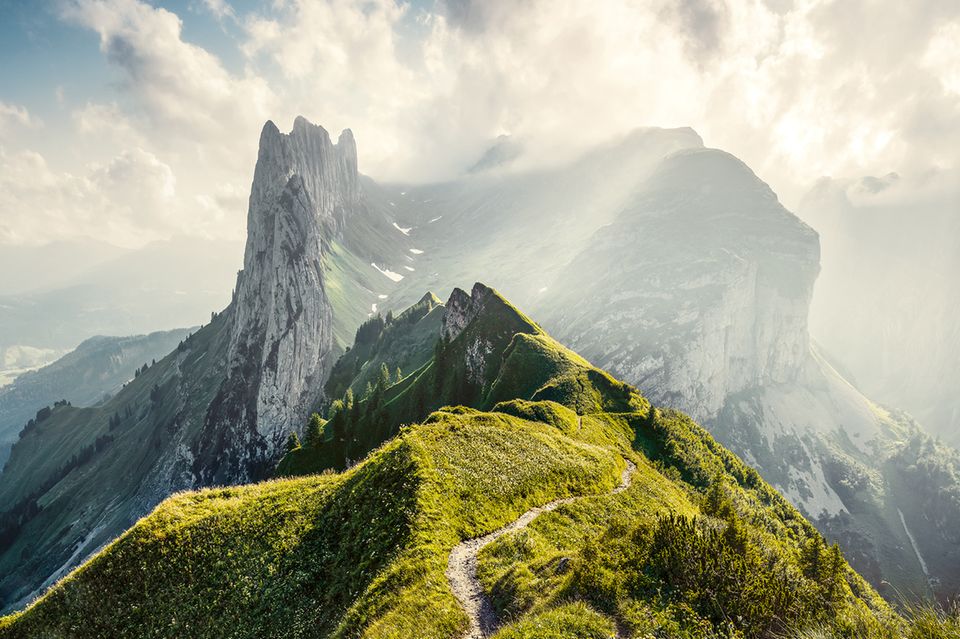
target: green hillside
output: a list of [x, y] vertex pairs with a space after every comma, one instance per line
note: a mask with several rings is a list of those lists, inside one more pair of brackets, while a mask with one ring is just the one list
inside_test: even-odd
[[[281, 464], [282, 473], [304, 472], [341, 464], [364, 448], [376, 448], [350, 469], [243, 486], [175, 495], [21, 613], [0, 620], [0, 637], [461, 637], [472, 622], [453, 594], [446, 572], [450, 553], [460, 542], [507, 526], [528, 510], [560, 498], [577, 497], [480, 549], [476, 575], [501, 625], [496, 637], [745, 637], [802, 636], [902, 637], [909, 629], [798, 512], [757, 475], [684, 415], [653, 409], [642, 396], [563, 347], [493, 291], [479, 285], [457, 331], [442, 323], [429, 360], [414, 371], [373, 386], [369, 396], [329, 417], [315, 440], [291, 451]], [[411, 328], [434, 313], [433, 307], [402, 331], [385, 322], [369, 361], [393, 351], [413, 358], [423, 347], [393, 348], [391, 334], [410, 343]], [[935, 634], [911, 630], [914, 637], [957, 636], [955, 627], [937, 624]], [[625, 491], [614, 491], [631, 464], [635, 466]], [[367, 360], [349, 363], [362, 376]], [[433, 410], [435, 402], [464, 404]]]
[[[196, 430], [219, 384], [224, 366], [222, 359], [229, 323], [221, 314], [209, 324], [188, 337], [168, 355], [145, 369], [108, 401], [92, 407], [56, 406], [40, 412], [25, 428], [4, 469], [0, 497], [0, 602], [9, 605], [22, 602], [37, 588], [37, 575], [60, 577], [73, 560], [99, 548], [133, 523], [127, 503], [150, 502], [143, 486], [166, 449]], [[171, 493], [163, 486], [155, 486], [152, 490], [165, 496]]]

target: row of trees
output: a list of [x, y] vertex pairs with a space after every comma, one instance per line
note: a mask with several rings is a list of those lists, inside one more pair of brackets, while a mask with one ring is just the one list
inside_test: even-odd
[[64, 399], [56, 401], [52, 406], [46, 406], [38, 410], [34, 418], [31, 418], [20, 431], [19, 435], [20, 439], [31, 431], [38, 425], [50, 417], [55, 409], [71, 405], [72, 404], [68, 401]]
[[135, 371], [134, 377], [137, 378], [142, 374], [146, 372], [151, 366], [156, 365], [156, 361], [154, 358], [149, 366], [146, 362], [141, 366], [143, 367], [138, 367]]
[[332, 402], [327, 411], [327, 419], [323, 419], [319, 413], [313, 413], [307, 423], [302, 443], [296, 433], [291, 433], [287, 442], [288, 451], [303, 446], [315, 450], [329, 441], [335, 448], [335, 455], [339, 461], [345, 459], [349, 453], [349, 443], [361, 424], [375, 428], [387, 419], [384, 398], [387, 389], [402, 380], [404, 374], [398, 366], [391, 375], [390, 369], [386, 364], [382, 363], [375, 383], [368, 382], [362, 398], [357, 398], [349, 387], [343, 397]]

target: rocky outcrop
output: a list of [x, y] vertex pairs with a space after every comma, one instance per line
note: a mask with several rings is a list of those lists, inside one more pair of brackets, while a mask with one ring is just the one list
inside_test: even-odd
[[[29, 515], [0, 531], [6, 543], [0, 547], [0, 609], [34, 597], [37, 587], [60, 575], [97, 550], [174, 491], [218, 484], [236, 484], [269, 474], [289, 430], [301, 430], [311, 409], [322, 399], [323, 384], [338, 352], [333, 338], [333, 309], [326, 282], [331, 250], [357, 218], [365, 231], [371, 226], [362, 201], [353, 134], [345, 130], [335, 145], [325, 130], [298, 117], [290, 134], [283, 134], [269, 121], [263, 129], [250, 197], [244, 262], [229, 306], [106, 403], [90, 408], [62, 407], [15, 445], [0, 484], [0, 504]], [[40, 510], [33, 505], [55, 486], [56, 504]], [[26, 555], [41, 558], [28, 564], [19, 559]], [[71, 522], [66, 536], [63, 522]]]
[[[934, 526], [933, 506], [921, 507], [900, 489], [907, 474], [917, 487], [934, 484], [932, 477], [896, 461], [905, 441], [919, 437], [916, 425], [870, 401], [838, 373], [811, 345], [807, 320], [819, 264], [818, 234], [781, 206], [773, 192], [736, 158], [716, 150], [693, 148], [668, 157], [613, 222], [593, 233], [587, 245], [549, 288], [558, 291], [537, 312], [551, 332], [598, 365], [637, 385], [657, 405], [679, 408], [695, 417], [720, 441], [753, 466], [842, 547], [854, 565], [883, 591], [891, 580], [903, 591], [929, 592], [933, 583], [941, 593], [952, 594], [958, 558], [949, 549], [954, 540], [948, 526]], [[921, 533], [915, 535], [919, 555], [943, 557], [942, 566], [925, 571], [897, 514], [902, 511]], [[960, 508], [931, 499], [927, 501], [960, 517]]]
[[[335, 145], [323, 128], [298, 117], [290, 134], [281, 134], [271, 121], [263, 129], [250, 199], [244, 267], [238, 276], [233, 305], [234, 319], [227, 356], [228, 376], [207, 415], [206, 436], [194, 454], [199, 482], [243, 480], [263, 475], [290, 430], [298, 430], [312, 407], [321, 399], [323, 383], [333, 363], [332, 311], [324, 283], [324, 253], [359, 201], [356, 147], [350, 130], [343, 131]], [[213, 449], [203, 450], [206, 442], [215, 442]]]
[[479, 282], [474, 285], [470, 294], [459, 288], [454, 288], [445, 307], [442, 323], [442, 336], [448, 342], [453, 341], [480, 312], [492, 292], [490, 288]]
[[798, 376], [807, 355], [807, 310], [818, 269], [817, 234], [784, 209], [770, 189], [735, 157], [714, 149], [695, 149], [674, 154], [650, 177], [639, 196], [609, 225], [597, 231], [552, 288], [559, 292], [546, 303], [547, 327], [600, 366], [640, 386], [655, 403], [677, 407], [702, 421], [715, 417], [731, 394], [764, 384], [789, 382]]

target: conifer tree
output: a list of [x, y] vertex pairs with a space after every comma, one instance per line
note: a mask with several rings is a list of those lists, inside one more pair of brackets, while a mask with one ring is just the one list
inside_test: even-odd
[[383, 390], [390, 386], [390, 373], [389, 369], [385, 363], [381, 363], [380, 371], [377, 383], [377, 387], [381, 390]]
[[347, 396], [351, 399], [350, 406], [350, 416], [349, 421], [351, 428], [356, 428], [360, 421], [361, 417], [360, 399], [354, 398], [353, 395], [352, 390], [348, 389]]
[[344, 403], [342, 400], [336, 400], [331, 404], [330, 415], [330, 419], [334, 440], [338, 443], [345, 441], [346, 437], [346, 430], [345, 426], [346, 414]]
[[714, 477], [708, 490], [704, 497], [703, 512], [708, 515], [730, 521], [735, 514], [732, 502], [728, 494], [725, 484], [725, 480], [722, 474], [718, 472]]
[[322, 428], [325, 422], [318, 413], [313, 413], [309, 419], [305, 433], [304, 444], [309, 448], [315, 448], [319, 446], [322, 438]]
[[286, 451], [289, 452], [301, 447], [301, 443], [299, 437], [295, 431], [291, 431], [288, 436], [286, 443]]
[[[353, 409], [355, 401], [354, 396], [352, 389], [348, 388], [344, 395], [343, 401], [344, 409], [348, 416], [349, 416]], [[349, 422], [349, 417], [347, 421]]]

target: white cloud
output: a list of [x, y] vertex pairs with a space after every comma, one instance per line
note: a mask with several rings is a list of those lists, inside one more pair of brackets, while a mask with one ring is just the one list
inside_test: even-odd
[[[76, 140], [63, 140], [63, 156], [46, 148], [54, 190], [91, 188], [103, 201], [103, 215], [144, 224], [149, 233], [162, 233], [161, 218], [125, 214], [129, 194], [98, 182], [79, 145], [101, 143], [104, 168], [123, 156], [138, 167], [157, 193], [164, 193], [162, 171], [136, 150], [162, 160], [176, 189], [165, 217], [183, 232], [241, 236], [259, 129], [267, 118], [283, 127], [300, 113], [334, 132], [350, 126], [358, 139], [361, 170], [378, 178], [427, 180], [448, 177], [471, 165], [498, 134], [510, 133], [522, 140], [528, 165], [561, 160], [582, 149], [640, 126], [693, 126], [709, 145], [726, 149], [744, 159], [791, 204], [818, 176], [938, 172], [952, 176], [960, 146], [960, 82], [957, 78], [960, 4], [925, 0], [912, 4], [879, 6], [868, 0], [825, 2], [813, 0], [625, 0], [596, 3], [583, 0], [500, 0], [439, 2], [428, 10], [390, 0], [285, 0], [244, 14], [225, 0], [201, 0], [208, 13], [231, 20], [224, 27], [237, 41], [239, 65], [227, 65], [199, 42], [186, 42], [180, 16], [138, 0], [65, 0], [63, 18], [97, 34], [101, 51], [118, 77], [111, 95], [70, 96], [88, 103], [72, 112]], [[0, 103], [0, 133], [36, 121], [25, 108]], [[28, 222], [0, 208], [7, 235], [30, 236]], [[31, 205], [23, 194], [18, 206], [69, 209], [69, 202], [39, 198]], [[6, 163], [27, 152], [7, 150]]]
[[40, 121], [31, 115], [25, 107], [0, 101], [0, 137], [18, 128], [34, 128], [40, 126]]
[[[136, 0], [75, 0], [64, 7], [63, 14], [65, 18], [98, 33], [102, 53], [122, 74], [124, 91], [133, 101], [134, 116], [143, 119], [154, 131], [154, 143], [167, 145], [182, 144], [204, 146], [203, 153], [209, 153], [220, 142], [253, 138], [253, 145], [262, 122], [270, 116], [275, 98], [265, 79], [251, 74], [234, 75], [227, 71], [218, 58], [203, 48], [182, 39], [182, 22], [176, 14]], [[225, 162], [235, 158], [232, 145], [220, 156]]]
[[9, 153], [0, 147], [0, 235], [5, 241], [27, 244], [41, 244], [49, 241], [87, 237], [131, 247], [182, 233], [186, 229], [195, 234], [210, 233], [208, 222], [193, 220], [177, 193], [177, 182], [170, 167], [148, 151], [136, 148], [123, 152], [105, 163], [88, 165], [82, 173], [61, 172], [51, 167], [41, 154], [31, 151]]
[[236, 19], [236, 14], [230, 3], [225, 0], [203, 0], [203, 3], [206, 9], [215, 17], [219, 20], [227, 18]]
[[916, 162], [953, 162], [960, 128], [954, 125], [960, 105], [952, 94], [956, 33], [960, 10], [936, 5], [881, 7], [867, 1], [836, 3], [806, 1], [767, 3], [756, 0], [705, 0], [585, 3], [577, 0], [450, 2], [447, 10], [428, 14], [386, 0], [362, 3], [290, 1], [280, 13], [247, 17], [245, 52], [262, 75], [276, 74], [283, 121], [299, 112], [334, 129], [349, 126], [357, 133], [364, 168], [375, 175], [419, 179], [440, 178], [465, 167], [497, 133], [510, 132], [523, 138], [532, 162], [562, 158], [586, 146], [640, 126], [694, 126], [710, 144], [738, 154], [791, 200], [821, 174], [883, 173]]
[[90, 102], [83, 106], [73, 111], [71, 115], [77, 132], [83, 136], [92, 137], [102, 142], [104, 138], [108, 138], [121, 144], [142, 146], [148, 143], [145, 137], [141, 135], [133, 123], [117, 103], [100, 103]]

